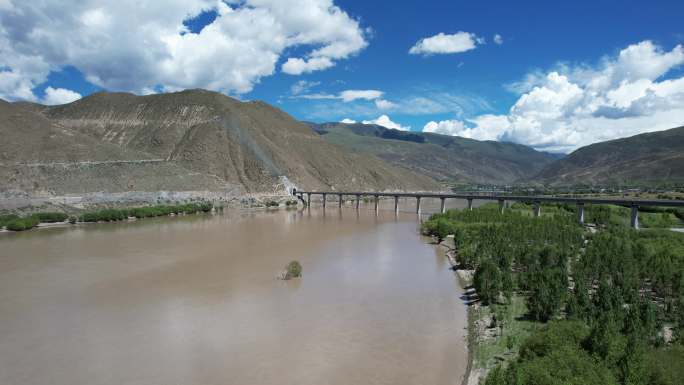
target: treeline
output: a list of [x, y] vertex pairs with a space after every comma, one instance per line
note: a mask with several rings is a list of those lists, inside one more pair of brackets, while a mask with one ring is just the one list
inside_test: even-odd
[[[519, 344], [517, 358], [496, 366], [487, 377], [485, 384], [679, 384], [684, 376], [684, 258], [684, 235], [664, 230], [633, 231], [614, 219], [614, 209], [603, 206], [586, 207], [586, 221], [599, 223], [599, 231], [592, 234], [577, 223], [575, 211], [561, 205], [549, 205], [541, 208], [547, 214], [539, 218], [531, 217], [529, 208], [520, 205], [502, 214], [494, 207], [489, 206], [469, 211], [451, 211], [433, 216], [423, 224], [423, 231], [440, 240], [453, 233], [458, 260], [464, 268], [475, 269], [474, 285], [482, 304], [505, 308], [513, 295], [525, 298], [527, 318], [546, 325]], [[677, 365], [662, 365], [666, 361]]]
[[433, 215], [423, 226], [424, 233], [436, 236], [439, 240], [445, 238], [447, 234], [454, 235], [454, 242], [462, 268], [475, 270], [474, 285], [480, 299], [485, 304], [504, 302], [515, 292], [529, 292], [541, 294], [529, 296], [532, 308], [539, 309], [536, 319], [545, 320], [553, 316], [557, 310], [560, 300], [556, 294], [560, 291], [559, 286], [567, 285], [566, 275], [558, 272], [565, 271], [570, 257], [577, 254], [583, 245], [583, 231], [572, 216], [556, 213], [552, 215], [533, 218], [517, 210], [508, 210], [501, 214], [497, 207], [486, 206], [471, 211], [467, 210], [461, 211], [451, 210], [444, 214]]
[[173, 214], [192, 214], [202, 212], [209, 212], [213, 207], [212, 203], [206, 202], [175, 205], [161, 205], [119, 209], [113, 208], [104, 209], [82, 213], [78, 216], [57, 212], [46, 212], [33, 214], [22, 217], [13, 214], [0, 216], [0, 228], [5, 227], [9, 230], [14, 231], [24, 231], [35, 227], [40, 223], [48, 223], [67, 222], [71, 223], [82, 222], [106, 222], [126, 220], [130, 217], [140, 218], [144, 218], [166, 216]]
[[104, 209], [96, 211], [83, 213], [79, 218], [81, 222], [107, 222], [124, 220], [130, 217], [143, 218], [166, 216], [173, 214], [192, 214], [200, 212], [210, 212], [213, 206], [210, 202], [204, 202], [202, 203], [192, 203], [177, 205], [162, 205], [132, 208], [116, 209]]
[[[641, 227], [658, 228], [666, 228], [684, 226], [684, 209], [672, 207], [663, 207], [639, 206], [639, 219]], [[631, 208], [613, 205], [605, 205], [585, 204], [585, 222], [605, 227], [608, 226], [621, 226], [629, 224], [629, 220], [631, 213]], [[565, 214], [576, 214], [576, 205], [565, 203], [551, 203], [543, 205], [543, 209], [556, 211], [560, 210]], [[512, 206], [521, 208], [526, 207], [531, 211], [531, 206], [523, 203], [516, 203]]]
[[9, 230], [14, 231], [22, 231], [30, 229], [36, 226], [40, 223], [50, 223], [63, 222], [68, 219], [68, 215], [63, 213], [55, 212], [45, 212], [43, 213], [38, 213], [23, 217], [13, 214], [0, 216], [0, 228], [5, 227]]

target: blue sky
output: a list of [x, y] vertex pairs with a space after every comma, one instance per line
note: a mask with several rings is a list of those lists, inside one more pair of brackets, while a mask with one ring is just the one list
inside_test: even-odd
[[[261, 99], [283, 109], [299, 119], [313, 121], [374, 121], [399, 129], [423, 130], [482, 139], [515, 141], [549, 151], [566, 152], [585, 144], [684, 124], [684, 77], [684, 30], [682, 1], [467, 1], [249, 0], [245, 2], [206, 0], [149, 2], [137, 11], [137, 20], [116, 9], [141, 7], [136, 1], [79, 1], [69, 7], [58, 1], [32, 6], [13, 0], [0, 0], [0, 81], [0, 97], [9, 100], [27, 99], [52, 104], [68, 101], [101, 90], [126, 91], [140, 94], [199, 87], [212, 89], [246, 100]], [[462, 44], [464, 39], [473, 44], [466, 50]], [[443, 44], [429, 38], [441, 35]], [[48, 39], [32, 40], [37, 35]]]

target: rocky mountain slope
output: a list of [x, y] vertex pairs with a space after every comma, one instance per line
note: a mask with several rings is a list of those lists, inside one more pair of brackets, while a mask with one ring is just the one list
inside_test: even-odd
[[282, 187], [286, 179], [304, 189], [325, 189], [435, 190], [441, 187], [429, 178], [394, 167], [373, 156], [358, 154], [347, 154], [345, 150], [325, 141], [308, 126], [295, 120], [284, 112], [261, 102], [242, 102], [218, 93], [199, 90], [191, 90], [177, 93], [143, 96], [121, 93], [98, 93], [66, 105], [50, 107], [27, 103], [0, 103], [0, 193], [19, 192], [49, 195], [78, 194], [96, 192], [115, 193], [133, 191], [228, 191], [234, 194], [249, 192], [269, 192]]
[[326, 141], [346, 148], [356, 153], [373, 154], [396, 166], [425, 175], [444, 182], [484, 183], [499, 184], [510, 183], [533, 176], [556, 159], [553, 155], [536, 151], [520, 144], [490, 141], [480, 141], [459, 137], [428, 133], [422, 133], [401, 131], [370, 124], [355, 124], [333, 123], [315, 124], [309, 123]]
[[549, 165], [533, 179], [551, 185], [574, 185], [578, 184], [593, 185], [626, 184], [684, 183], [684, 126], [663, 131], [642, 134], [626, 138], [594, 144], [580, 148], [562, 159]]

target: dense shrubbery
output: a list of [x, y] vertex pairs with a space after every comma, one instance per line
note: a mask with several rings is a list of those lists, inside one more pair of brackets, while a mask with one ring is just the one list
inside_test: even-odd
[[34, 227], [39, 224], [39, 220], [35, 217], [31, 216], [32, 217], [19, 218], [12, 220], [8, 221], [6, 224], [7, 229], [13, 231], [22, 231], [30, 229]]
[[302, 273], [302, 268], [301, 264], [297, 261], [292, 261], [287, 265], [286, 269], [287, 273], [286, 272], [287, 277], [292, 278], [294, 278], [301, 277]]
[[85, 222], [105, 222], [125, 220], [129, 217], [143, 218], [164, 216], [172, 214], [190, 214], [200, 212], [208, 212], [212, 210], [213, 205], [207, 202], [176, 205], [163, 205], [125, 209], [105, 209], [83, 213], [80, 217], [72, 216], [63, 213], [53, 212], [47, 212], [34, 214], [26, 217], [20, 217], [16, 215], [4, 215], [0, 216], [0, 227], [7, 227], [8, 230], [17, 231], [27, 230], [34, 227], [40, 223], [51, 223], [68, 221], [69, 223], [74, 224], [78, 221]]
[[68, 219], [68, 215], [64, 213], [56, 212], [42, 212], [44, 213], [39, 213], [32, 215], [36, 218], [42, 223], [48, 223], [63, 222]]
[[[533, 218], [525, 205], [518, 205], [502, 215], [496, 207], [485, 207], [471, 211], [453, 211], [435, 215], [423, 224], [423, 232], [440, 239], [454, 233], [454, 242], [460, 263], [475, 270], [474, 285], [483, 304], [499, 303], [496, 308], [507, 307], [505, 298], [512, 295], [525, 297], [529, 319], [548, 323], [524, 342], [516, 359], [494, 368], [488, 376], [486, 384], [680, 384], [684, 362], [684, 254], [684, 235], [664, 230], [651, 230], [636, 231], [628, 228], [628, 220], [619, 216], [630, 212], [628, 208], [605, 206], [589, 206], [585, 208], [585, 219], [602, 226], [596, 234], [585, 233], [583, 228], [576, 224], [576, 214], [572, 207], [553, 205], [543, 208], [541, 218]], [[669, 325], [674, 331], [675, 345], [664, 344], [663, 325]], [[674, 212], [648, 213], [654, 216], [666, 215], [674, 217]]]
[[441, 243], [447, 236], [456, 232], [456, 230], [452, 224], [447, 218], [440, 217], [436, 217], [432, 220], [428, 221], [424, 223], [423, 228], [423, 232], [424, 234], [433, 236], [437, 238], [437, 242]]
[[210, 212], [213, 204], [204, 202], [206, 203], [193, 203], [178, 205], [163, 205], [143, 207], [128, 209], [105, 209], [92, 212], [88, 212], [81, 215], [81, 221], [85, 222], [114, 221], [124, 220], [129, 217], [143, 218], [164, 216], [172, 214], [190, 214], [200, 212]]
[[15, 220], [19, 218], [19, 216], [14, 214], [8, 214], [6, 215], [0, 215], [0, 228], [4, 227], [10, 222]]
[[52, 223], [65, 221], [69, 216], [65, 214], [56, 212], [46, 212], [29, 215], [31, 216], [22, 217], [13, 214], [0, 216], [0, 228], [5, 226], [8, 230], [15, 231], [22, 231], [30, 229], [36, 226], [40, 223]]
[[80, 221], [85, 222], [114, 221], [124, 220], [128, 218], [128, 210], [122, 209], [103, 209], [98, 211], [88, 212], [81, 214]]

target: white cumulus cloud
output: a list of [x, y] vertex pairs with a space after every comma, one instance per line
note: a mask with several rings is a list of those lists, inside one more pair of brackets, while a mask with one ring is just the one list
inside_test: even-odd
[[291, 86], [290, 90], [293, 95], [298, 95], [308, 91], [322, 83], [315, 81], [299, 80]]
[[358, 100], [374, 100], [380, 98], [384, 93], [378, 90], [345, 90], [337, 94], [320, 93], [300, 94], [293, 93], [293, 97], [314, 100], [341, 100], [346, 103]]
[[448, 34], [440, 33], [434, 36], [419, 40], [409, 51], [410, 54], [420, 54], [424, 55], [441, 54], [450, 54], [464, 52], [475, 49], [478, 44], [483, 44], [485, 40], [472, 33], [460, 31], [454, 34]]
[[339, 98], [345, 102], [349, 102], [360, 99], [365, 100], [373, 100], [379, 98], [383, 95], [383, 91], [373, 90], [345, 90], [340, 93]]
[[[287, 73], [298, 74], [329, 68], [339, 61], [355, 55], [367, 46], [365, 31], [358, 22], [330, 0], [255, 0], [233, 1], [201, 0], [169, 0], [161, 2], [141, 2], [137, 0], [45, 0], [40, 2], [26, 1], [1, 2], [0, 23], [0, 98], [36, 100], [32, 89], [45, 82], [50, 72], [74, 65], [90, 82], [105, 89], [138, 92], [158, 88], [167, 91], [198, 87], [229, 93], [248, 93], [260, 79], [273, 74], [279, 61], [285, 60], [282, 70]], [[203, 12], [217, 12], [217, 19], [193, 34], [183, 23]], [[286, 52], [295, 47], [303, 53], [297, 57], [287, 57]]]
[[395, 108], [398, 106], [395, 103], [384, 99], [376, 99], [375, 102], [376, 107], [381, 110], [386, 110]]
[[500, 34], [496, 34], [493, 36], [493, 40], [495, 44], [500, 45], [504, 43], [503, 38]]
[[340, 120], [340, 123], [349, 124], [353, 124], [357, 123], [356, 121], [348, 118], [347, 118]]
[[440, 122], [432, 121], [428, 122], [423, 128], [423, 132], [433, 133], [456, 136], [462, 136], [461, 132], [465, 129], [464, 122], [459, 120], [445, 120]]
[[392, 121], [388, 115], [382, 115], [376, 119], [370, 120], [365, 120], [361, 122], [364, 124], [374, 124], [382, 126], [387, 128], [400, 130], [404, 131], [408, 131], [410, 128], [410, 126], [403, 126], [400, 124]]
[[79, 99], [83, 96], [82, 95], [74, 91], [68, 89], [60, 88], [47, 87], [45, 90], [45, 95], [43, 99], [42, 98], [42, 103], [48, 105], [57, 105], [70, 103]]
[[506, 115], [485, 115], [463, 122], [463, 128], [451, 121], [428, 123], [424, 129], [436, 130], [442, 125], [444, 132], [471, 138], [510, 141], [530, 145], [538, 149], [567, 152], [591, 143], [676, 127], [684, 125], [684, 77], [663, 79], [670, 72], [684, 63], [684, 48], [679, 44], [668, 52], [650, 41], [644, 41], [622, 49], [616, 57], [604, 57], [596, 66], [580, 65], [559, 65], [557, 69], [544, 73], [537, 72], [526, 76], [524, 80], [511, 87], [523, 93]]
[[324, 57], [319, 57], [317, 58], [306, 59], [296, 58], [289, 58], [282, 66], [282, 72], [292, 75], [298, 75], [326, 69], [335, 65], [330, 58]]

